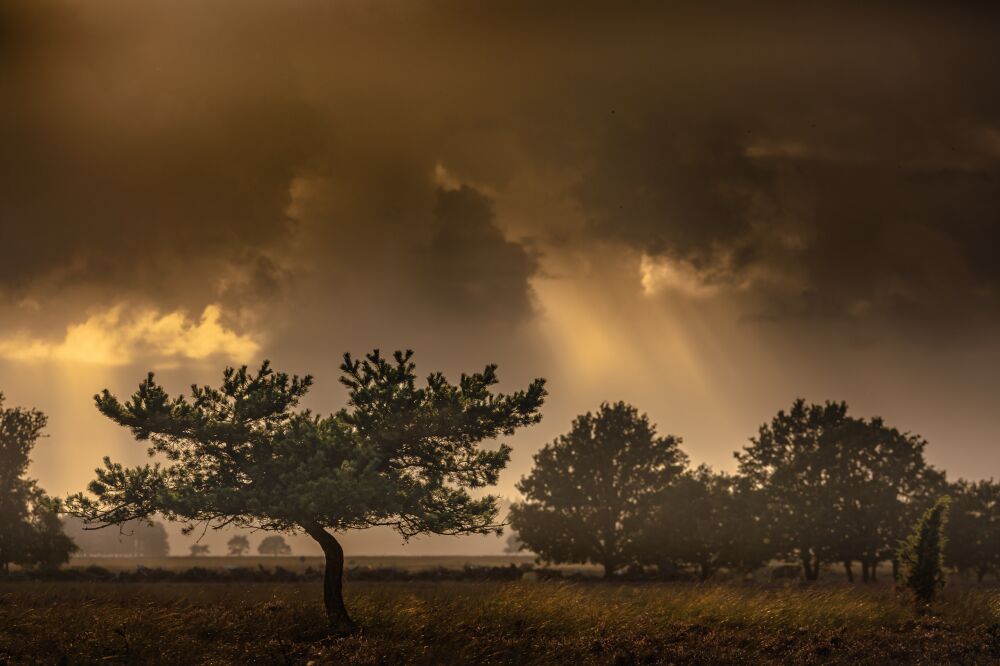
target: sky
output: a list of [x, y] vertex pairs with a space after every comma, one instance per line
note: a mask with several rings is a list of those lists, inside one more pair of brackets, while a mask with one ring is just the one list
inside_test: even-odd
[[[82, 490], [105, 454], [126, 463], [144, 463], [144, 447], [97, 413], [92, 396], [103, 387], [128, 396], [150, 369], [173, 391], [219, 379], [224, 366], [270, 360], [279, 370], [316, 377], [304, 406], [329, 414], [344, 404], [337, 372], [343, 353], [413, 348], [418, 371], [456, 374], [497, 362], [503, 390], [546, 377], [550, 393], [541, 423], [507, 440], [515, 449], [497, 491], [511, 502], [535, 452], [603, 401], [628, 400], [682, 443], [692, 462], [732, 471], [734, 455], [763, 422], [797, 398], [846, 400], [855, 416], [876, 416], [927, 439], [927, 458], [954, 478], [1000, 477], [1000, 87], [996, 82], [998, 17], [972, 3], [689, 3], [382, 1], [8, 0], [0, 4], [0, 387], [8, 404], [36, 407], [49, 414], [48, 435], [35, 449], [31, 474], [53, 495]], [[493, 537], [402, 539], [373, 529], [343, 538], [348, 554], [495, 553], [504, 541]], [[204, 537], [220, 552], [223, 534]], [[187, 550], [175, 530], [174, 553]], [[319, 552], [304, 539], [297, 552]]]

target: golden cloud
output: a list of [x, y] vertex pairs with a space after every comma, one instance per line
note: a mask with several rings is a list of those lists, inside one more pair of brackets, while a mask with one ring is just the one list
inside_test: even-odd
[[258, 352], [260, 346], [250, 335], [237, 333], [224, 325], [220, 306], [213, 304], [204, 308], [199, 319], [193, 320], [180, 310], [164, 314], [152, 309], [132, 310], [123, 305], [118, 305], [92, 315], [81, 323], [69, 325], [63, 340], [56, 342], [20, 335], [0, 339], [0, 357], [22, 361], [65, 361], [104, 365], [125, 365], [143, 356], [167, 359], [201, 359], [217, 355], [227, 357], [235, 362], [246, 362]]

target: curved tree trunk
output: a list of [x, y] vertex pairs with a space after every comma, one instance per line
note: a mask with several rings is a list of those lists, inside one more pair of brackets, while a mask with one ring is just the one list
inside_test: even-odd
[[352, 633], [358, 628], [349, 615], [343, 600], [343, 579], [344, 557], [343, 549], [335, 537], [320, 525], [316, 523], [302, 525], [306, 532], [319, 543], [324, 552], [325, 558], [324, 593], [324, 604], [331, 629], [335, 634], [342, 635]]

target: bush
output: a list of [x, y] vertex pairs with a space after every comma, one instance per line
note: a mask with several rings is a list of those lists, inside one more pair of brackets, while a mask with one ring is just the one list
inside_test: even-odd
[[932, 603], [938, 591], [944, 586], [945, 580], [943, 557], [945, 538], [943, 532], [946, 523], [950, 498], [942, 496], [919, 520], [910, 536], [901, 545], [898, 555], [900, 565], [899, 582], [912, 593], [919, 608], [923, 609]]

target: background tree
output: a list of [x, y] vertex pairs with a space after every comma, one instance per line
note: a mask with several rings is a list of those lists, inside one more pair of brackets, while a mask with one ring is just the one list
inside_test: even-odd
[[46, 416], [38, 410], [18, 408], [3, 408], [4, 396], [0, 392], [0, 568], [7, 572], [11, 563], [31, 566], [56, 567], [68, 560], [75, 548], [71, 540], [64, 535], [59, 517], [60, 503], [46, 496], [35, 481], [25, 476], [30, 460], [30, 453], [47, 422]]
[[878, 563], [894, 559], [899, 543], [907, 534], [917, 516], [933, 502], [929, 493], [937, 493], [940, 474], [926, 464], [923, 453], [926, 443], [922, 438], [890, 428], [879, 418], [870, 419], [846, 418], [841, 423], [821, 434], [816, 464], [823, 469], [833, 512], [833, 543], [830, 549], [830, 559], [839, 559], [844, 563], [849, 579], [853, 579], [850, 562], [860, 561], [863, 581], [875, 581]]
[[273, 535], [264, 538], [258, 546], [258, 553], [262, 555], [272, 556], [287, 555], [291, 554], [292, 550], [281, 535]]
[[504, 553], [511, 554], [517, 554], [524, 550], [525, 545], [516, 531], [512, 530], [507, 537], [504, 549]]
[[817, 579], [822, 562], [842, 561], [850, 579], [852, 561], [861, 560], [864, 580], [873, 579], [878, 562], [894, 558], [896, 545], [912, 524], [913, 511], [927, 507], [921, 501], [940, 475], [923, 460], [924, 440], [886, 426], [881, 419], [858, 419], [847, 416], [847, 403], [828, 402], [820, 406], [797, 400], [789, 411], [780, 411], [737, 456], [741, 473], [766, 497], [771, 537], [779, 553], [801, 561], [807, 580]]
[[676, 479], [688, 461], [679, 448], [680, 439], [672, 436], [658, 437], [654, 426], [632, 406], [619, 402], [614, 404], [603, 403], [596, 414], [589, 412], [576, 418], [569, 433], [561, 436], [534, 456], [535, 464], [530, 474], [519, 481], [518, 488], [525, 496], [525, 501], [512, 506], [510, 520], [524, 544], [543, 559], [558, 563], [596, 563], [602, 565], [606, 577], [638, 559], [635, 541], [641, 521], [659, 492]]
[[203, 544], [192, 544], [190, 547], [190, 557], [208, 556], [210, 550], [210, 546]]
[[773, 554], [764, 520], [764, 504], [760, 492], [754, 490], [741, 478], [713, 472], [708, 467], [702, 466], [692, 472], [686, 473], [661, 492], [643, 522], [643, 528], [638, 541], [641, 559], [645, 564], [656, 564], [663, 574], [679, 567], [694, 567], [704, 582], [722, 567], [747, 573], [763, 566]]
[[85, 522], [76, 516], [68, 515], [64, 517], [64, 530], [73, 540], [79, 548], [79, 554], [86, 557], [105, 556], [124, 556], [140, 558], [150, 558], [165, 557], [169, 555], [169, 542], [165, 527], [161, 522], [142, 520], [128, 521], [119, 525], [117, 529], [89, 529]]
[[945, 583], [943, 555], [946, 538], [944, 532], [948, 517], [949, 497], [941, 497], [919, 520], [910, 536], [901, 544], [898, 556], [901, 564], [899, 581], [912, 592], [919, 609], [924, 610], [932, 603], [938, 591]]
[[951, 502], [946, 530], [947, 538], [945, 553], [946, 564], [956, 568], [963, 577], [970, 571], [974, 571], [979, 582], [988, 574], [1000, 571], [1000, 485], [991, 479], [977, 482], [961, 480], [951, 485], [950, 490]]
[[32, 564], [46, 570], [55, 570], [68, 562], [71, 556], [79, 550], [78, 545], [63, 531], [63, 523], [60, 515], [62, 508], [59, 499], [49, 497], [36, 489], [31, 505], [29, 520], [28, 542], [21, 563]]
[[808, 405], [801, 399], [795, 401], [789, 411], [779, 411], [769, 424], [762, 425], [756, 438], [736, 456], [740, 472], [765, 494], [773, 531], [771, 537], [779, 552], [801, 561], [806, 579], [816, 580], [822, 561], [835, 547], [833, 527], [836, 519], [834, 504], [836, 490], [830, 486], [828, 471], [831, 452], [823, 447], [822, 436], [846, 422], [847, 403], [827, 403], [823, 405]]
[[227, 541], [228, 552], [230, 556], [241, 556], [246, 554], [250, 548], [250, 544], [248, 538], [243, 535], [235, 535]]
[[129, 401], [123, 403], [107, 391], [95, 398], [100, 412], [132, 431], [137, 440], [150, 442], [149, 452], [166, 459], [161, 463], [128, 469], [107, 459], [89, 488], [92, 498], [77, 493], [70, 501], [74, 512], [90, 521], [111, 524], [161, 513], [169, 519], [185, 521], [187, 530], [202, 522], [218, 527], [231, 524], [273, 531], [303, 530], [318, 542], [325, 554], [324, 603], [332, 628], [338, 632], [354, 629], [342, 597], [344, 551], [332, 532], [383, 525], [396, 529], [405, 539], [420, 533], [457, 534], [498, 532], [496, 496], [472, 497], [468, 490], [492, 485], [509, 459], [510, 448], [502, 444], [491, 450], [480, 449], [477, 444], [537, 422], [545, 393], [543, 380], [536, 380], [525, 390], [509, 394], [493, 393], [497, 368], [492, 365], [451, 385], [440, 372], [429, 375], [424, 386], [418, 386], [410, 351], [385, 359], [377, 350], [358, 361], [345, 354], [341, 380], [349, 390], [347, 407], [326, 418], [294, 410], [313, 380], [273, 372], [266, 361], [257, 373], [226, 368], [220, 388], [192, 387], [192, 398], [171, 398], [150, 374]]

